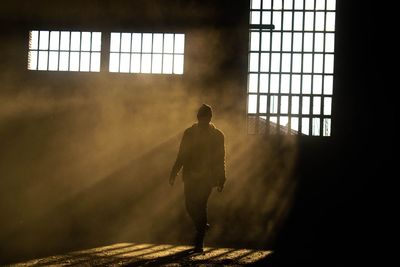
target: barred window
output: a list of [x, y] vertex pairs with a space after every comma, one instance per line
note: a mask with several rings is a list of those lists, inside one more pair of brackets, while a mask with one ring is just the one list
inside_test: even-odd
[[109, 72], [132, 73], [144, 73], [167, 74], [183, 74], [184, 70], [184, 54], [185, 34], [161, 33], [124, 33], [112, 32], [110, 42], [110, 51]]
[[334, 66], [335, 16], [336, 0], [252, 0], [250, 4], [250, 16], [248, 86], [248, 101], [247, 105], [248, 123], [248, 133], [252, 134], [261, 133], [275, 133], [318, 136], [331, 136], [331, 113], [333, 90]]
[[58, 31], [39, 31], [35, 30], [29, 32], [28, 70], [49, 71], [66, 71], [89, 72], [100, 72], [101, 32]]

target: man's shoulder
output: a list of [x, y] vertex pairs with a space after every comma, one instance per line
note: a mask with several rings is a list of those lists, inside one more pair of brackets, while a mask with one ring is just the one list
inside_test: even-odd
[[223, 131], [218, 128], [214, 125], [214, 126], [213, 130], [215, 135], [220, 138], [224, 138], [224, 134]]
[[189, 127], [184, 130], [184, 134], [189, 134], [193, 132], [193, 130], [194, 132], [196, 128], [196, 124], [193, 124], [193, 125]]

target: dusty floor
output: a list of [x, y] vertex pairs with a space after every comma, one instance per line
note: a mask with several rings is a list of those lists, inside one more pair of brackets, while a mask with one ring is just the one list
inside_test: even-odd
[[12, 267], [33, 266], [162, 266], [166, 267], [191, 266], [244, 266], [255, 265], [266, 259], [272, 252], [270, 251], [244, 249], [216, 248], [209, 247], [205, 248], [204, 253], [194, 253], [191, 251], [192, 247], [186, 246], [146, 244], [124, 243], [113, 244], [113, 245], [94, 248], [86, 250], [72, 252], [62, 255], [57, 255], [38, 259], [30, 260], [26, 262], [16, 263], [8, 266]]

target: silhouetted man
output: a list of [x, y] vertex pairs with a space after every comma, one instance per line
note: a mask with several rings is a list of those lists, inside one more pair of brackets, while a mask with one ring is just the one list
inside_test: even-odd
[[183, 166], [183, 175], [184, 189], [186, 209], [193, 222], [196, 229], [195, 244], [195, 251], [202, 252], [205, 233], [209, 227], [207, 216], [207, 202], [213, 188], [217, 187], [218, 192], [222, 191], [226, 180], [225, 173], [225, 155], [224, 134], [211, 123], [212, 113], [212, 109], [209, 105], [203, 104], [199, 109], [197, 115], [198, 122], [185, 130], [181, 142], [177, 158], [171, 172], [169, 182], [173, 186], [176, 176]]

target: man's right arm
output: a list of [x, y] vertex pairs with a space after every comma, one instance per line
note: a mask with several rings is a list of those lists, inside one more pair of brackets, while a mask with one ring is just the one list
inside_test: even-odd
[[187, 132], [185, 131], [182, 138], [180, 145], [178, 154], [174, 164], [172, 168], [169, 181], [171, 185], [173, 185], [176, 177], [183, 165], [183, 163], [186, 151], [187, 141]]

